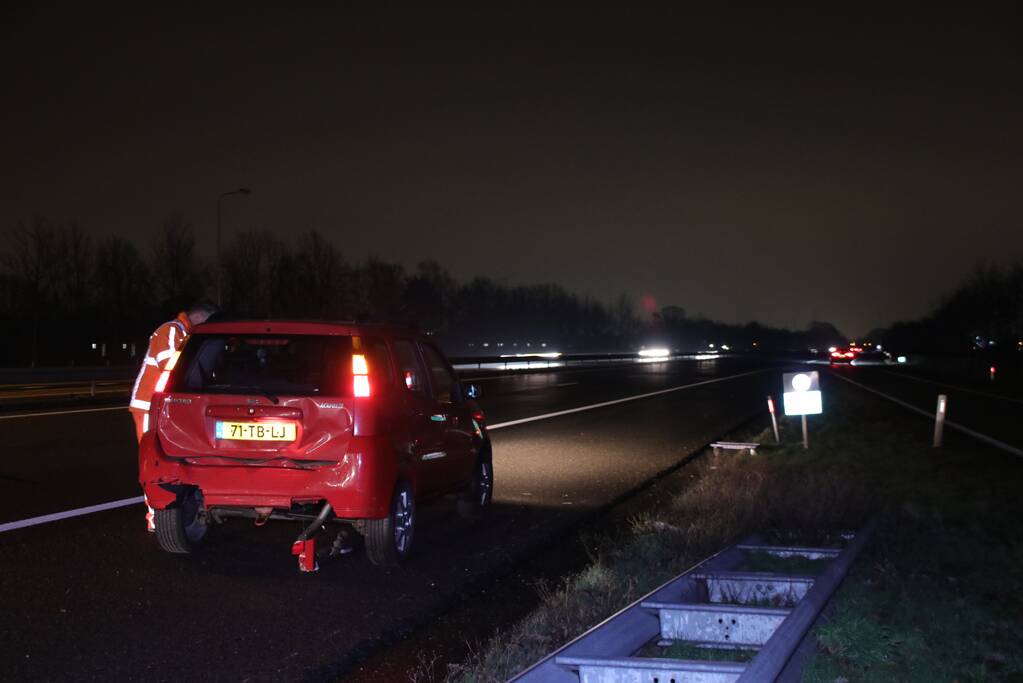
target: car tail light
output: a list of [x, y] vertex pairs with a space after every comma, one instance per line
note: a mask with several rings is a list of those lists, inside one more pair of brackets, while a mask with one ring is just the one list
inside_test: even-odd
[[352, 354], [352, 361], [353, 385], [353, 395], [356, 397], [369, 397], [371, 394], [369, 378], [369, 370], [365, 355], [361, 354]]
[[472, 417], [478, 422], [485, 422], [485, 415], [482, 409], [478, 408], [472, 412]]

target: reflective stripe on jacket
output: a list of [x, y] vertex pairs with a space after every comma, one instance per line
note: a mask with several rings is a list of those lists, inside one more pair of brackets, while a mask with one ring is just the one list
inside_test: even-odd
[[130, 410], [146, 412], [150, 407], [150, 402], [160, 375], [166, 363], [175, 352], [180, 350], [192, 330], [186, 312], [181, 312], [175, 319], [161, 325], [150, 337], [147, 352], [133, 387], [129, 406]]

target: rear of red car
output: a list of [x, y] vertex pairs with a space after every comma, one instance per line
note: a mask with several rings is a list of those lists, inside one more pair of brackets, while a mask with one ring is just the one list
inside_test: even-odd
[[393, 565], [410, 553], [417, 499], [457, 493], [462, 515], [476, 517], [488, 506], [493, 492], [490, 452], [482, 410], [462, 389], [448, 362], [434, 345], [405, 328], [313, 322], [249, 321], [204, 324], [189, 338], [181, 353], [170, 360], [152, 398], [148, 431], [139, 445], [140, 480], [150, 505], [156, 510], [156, 533], [163, 549], [184, 554], [205, 535], [208, 524], [232, 517], [253, 517], [259, 525], [271, 519], [303, 520], [310, 524], [293, 548], [304, 571], [314, 571], [313, 536], [329, 521], [362, 532], [371, 561]]
[[157, 533], [165, 549], [187, 553], [189, 543], [205, 532], [205, 522], [232, 516], [313, 520], [327, 502], [333, 518], [367, 519], [387, 517], [395, 484], [407, 467], [394, 445], [402, 440], [401, 402], [394, 399], [395, 375], [385, 337], [360, 334], [357, 328], [320, 323], [236, 322], [200, 326], [159, 382], [150, 413], [150, 429], [141, 442], [139, 454], [140, 480], [150, 505], [157, 509]]
[[370, 405], [370, 366], [376, 371], [378, 382], [389, 383], [393, 376], [384, 340], [357, 336], [344, 327], [301, 323], [281, 324], [226, 323], [206, 326], [190, 339], [167, 378], [165, 391], [154, 396], [149, 430], [140, 450], [140, 479], [151, 505], [159, 509], [176, 501], [181, 484], [200, 487], [207, 509], [239, 507], [288, 509], [297, 504], [328, 499], [339, 516], [371, 517], [384, 515], [398, 467], [389, 439], [363, 427], [368, 413], [386, 412], [388, 407], [377, 401]]

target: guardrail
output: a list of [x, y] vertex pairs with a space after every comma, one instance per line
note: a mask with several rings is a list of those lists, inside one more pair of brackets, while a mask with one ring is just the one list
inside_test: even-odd
[[[767, 682], [797, 674], [802, 662], [792, 657], [874, 530], [874, 520], [858, 533], [845, 535], [847, 542], [843, 549], [766, 546], [756, 536], [714, 555], [646, 595], [511, 679], [518, 683], [659, 683], [695, 681], [702, 683]], [[654, 642], [661, 644], [676, 642], [717, 650], [757, 650], [750, 662], [689, 660], [634, 656], [637, 652]], [[800, 557], [813, 560], [829, 560], [825, 569], [817, 575], [738, 571], [751, 552], [784, 557]]]
[[594, 365], [644, 363], [650, 363], [683, 360], [711, 360], [729, 356], [732, 354], [711, 353], [701, 354], [684, 354], [676, 353], [663, 356], [641, 356], [634, 352], [602, 354], [563, 354], [546, 358], [541, 354], [533, 354], [480, 357], [458, 357], [450, 359], [456, 371], [483, 370], [507, 370], [540, 369]]

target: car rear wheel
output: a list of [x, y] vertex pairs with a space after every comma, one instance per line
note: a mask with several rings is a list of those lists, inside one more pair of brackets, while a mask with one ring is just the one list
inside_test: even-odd
[[481, 519], [490, 507], [493, 494], [493, 471], [492, 460], [488, 450], [482, 450], [475, 467], [472, 478], [457, 501], [457, 509], [460, 516], [470, 519]]
[[412, 551], [417, 514], [412, 488], [407, 482], [399, 481], [395, 488], [392, 498], [389, 516], [383, 519], [367, 520], [365, 524], [365, 544], [368, 557], [373, 564], [384, 566], [394, 566], [399, 564], [410, 555]]
[[165, 551], [178, 554], [190, 554], [204, 538], [207, 531], [206, 519], [203, 513], [203, 498], [200, 490], [192, 487], [172, 506], [161, 510], [156, 510], [154, 519], [158, 542]]

